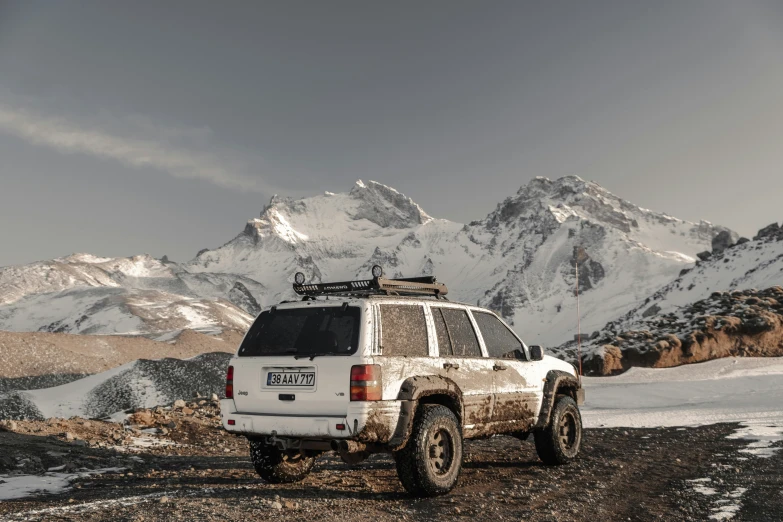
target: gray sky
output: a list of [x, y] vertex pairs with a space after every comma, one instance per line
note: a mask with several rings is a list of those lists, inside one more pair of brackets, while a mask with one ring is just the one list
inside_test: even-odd
[[578, 174], [637, 204], [691, 220], [707, 219], [750, 235], [763, 225], [783, 219], [779, 204], [783, 188], [783, 1], [458, 2], [454, 1], [398, 2], [49, 2], [0, 0], [0, 265], [17, 264], [84, 251], [100, 255], [165, 254], [184, 262], [201, 248], [218, 246], [242, 230], [244, 221], [257, 215], [272, 193], [297, 196], [348, 191], [356, 179], [375, 179], [408, 194], [432, 215], [463, 222], [481, 218], [532, 177]]

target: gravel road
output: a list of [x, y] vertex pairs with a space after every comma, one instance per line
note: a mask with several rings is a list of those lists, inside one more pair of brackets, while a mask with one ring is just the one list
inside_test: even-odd
[[[458, 486], [449, 496], [419, 500], [406, 495], [398, 482], [391, 457], [379, 454], [351, 468], [329, 452], [321, 457], [312, 474], [302, 484], [269, 486], [256, 476], [247, 457], [247, 441], [222, 432], [190, 432], [175, 445], [131, 446], [112, 447], [81, 443], [51, 434], [72, 420], [48, 430], [44, 426], [18, 426], [17, 432], [0, 432], [0, 442], [4, 455], [42, 455], [44, 468], [65, 461], [75, 468], [125, 468], [75, 480], [69, 490], [59, 494], [0, 501], [0, 520], [150, 521], [155, 520], [321, 520], [325, 518], [368, 521], [415, 520], [527, 520], [536, 521], [611, 520], [778, 520], [783, 519], [783, 457], [780, 452], [766, 459], [742, 452], [749, 441], [727, 439], [737, 426], [725, 424], [693, 428], [629, 429], [587, 429], [581, 459], [573, 465], [552, 468], [543, 466], [536, 456], [533, 444], [502, 436], [466, 443], [466, 463]], [[98, 430], [101, 424], [93, 420], [89, 425]]]

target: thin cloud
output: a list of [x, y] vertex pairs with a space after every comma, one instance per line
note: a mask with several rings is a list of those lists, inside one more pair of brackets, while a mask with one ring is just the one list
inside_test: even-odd
[[156, 126], [145, 120], [145, 138], [123, 136], [119, 133], [96, 128], [61, 119], [47, 117], [33, 112], [0, 103], [0, 131], [23, 139], [35, 145], [46, 146], [64, 153], [76, 153], [115, 160], [127, 165], [140, 168], [152, 168], [182, 179], [198, 179], [207, 181], [219, 186], [232, 189], [265, 192], [276, 192], [272, 187], [250, 174], [251, 170], [246, 164], [236, 159], [237, 154], [223, 154], [206, 152], [204, 147], [184, 147], [170, 143], [171, 134], [194, 135], [203, 137], [209, 133], [202, 129], [181, 129], [176, 132], [160, 127], [160, 132], [155, 132]]

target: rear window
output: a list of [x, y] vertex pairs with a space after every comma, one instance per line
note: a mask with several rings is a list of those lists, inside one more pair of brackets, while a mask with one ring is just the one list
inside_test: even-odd
[[419, 305], [381, 305], [382, 337], [382, 355], [399, 356], [424, 357], [428, 356], [428, 342], [426, 322], [423, 307]]
[[310, 307], [304, 308], [276, 310], [263, 312], [254, 322], [240, 347], [238, 355], [243, 357], [283, 355], [294, 355], [309, 356], [314, 354], [325, 355], [346, 355], [354, 353], [357, 349], [359, 340], [360, 311], [358, 307]]
[[491, 314], [482, 312], [473, 312], [474, 317], [484, 340], [489, 357], [498, 358], [514, 358], [514, 353], [517, 349], [523, 351], [521, 343], [507, 327], [495, 316]]

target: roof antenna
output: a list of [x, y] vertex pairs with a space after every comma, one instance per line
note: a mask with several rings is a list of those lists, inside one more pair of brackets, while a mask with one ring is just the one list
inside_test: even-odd
[[578, 254], [575, 258], [576, 280], [576, 293], [577, 315], [577, 347], [578, 365], [579, 383], [581, 386], [582, 367], [581, 344], [581, 319], [580, 315], [579, 292], [579, 273], [578, 269], [579, 259]]

